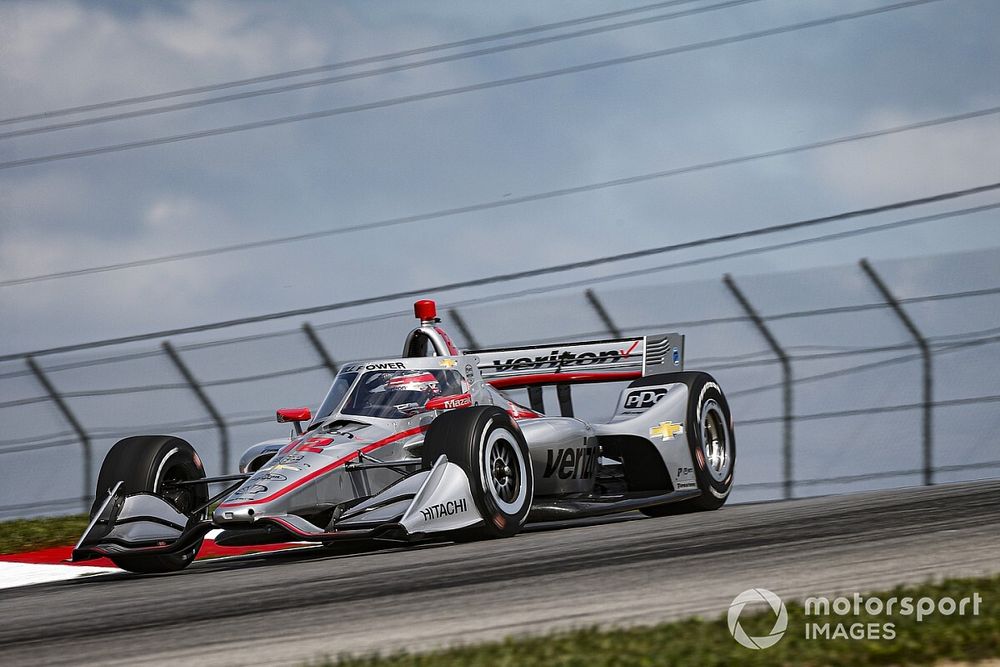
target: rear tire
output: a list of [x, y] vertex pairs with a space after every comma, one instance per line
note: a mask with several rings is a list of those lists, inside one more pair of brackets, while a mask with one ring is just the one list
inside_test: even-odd
[[533, 477], [528, 448], [519, 427], [505, 411], [493, 406], [480, 406], [446, 412], [434, 420], [425, 438], [422, 456], [425, 468], [430, 468], [442, 454], [465, 471], [469, 479], [474, 501], [480, 513], [485, 519], [484, 524], [460, 531], [454, 536], [457, 541], [515, 536], [526, 521], [533, 497]]
[[[172, 436], [134, 436], [120, 441], [111, 448], [102, 465], [98, 478], [96, 498], [90, 513], [92, 518], [114, 486], [121, 480], [125, 494], [146, 493], [154, 494], [172, 504], [180, 512], [188, 516], [208, 500], [206, 485], [171, 488], [168, 482], [201, 479], [206, 476], [201, 460], [188, 442]], [[115, 556], [109, 557], [119, 568], [137, 573], [156, 573], [182, 570], [193, 561], [201, 545], [201, 539], [190, 549], [180, 554]]]
[[712, 377], [705, 373], [691, 373], [687, 413], [687, 425], [686, 436], [691, 452], [697, 484], [702, 493], [699, 497], [681, 502], [640, 509], [644, 515], [656, 517], [719, 509], [725, 503], [732, 489], [736, 457], [736, 445], [732, 418], [728, 403], [720, 387]]

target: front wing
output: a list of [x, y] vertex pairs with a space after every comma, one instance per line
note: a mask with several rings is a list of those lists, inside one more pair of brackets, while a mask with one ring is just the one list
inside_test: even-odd
[[[251, 527], [244, 530], [227, 527], [231, 543], [239, 542], [241, 533], [246, 533], [244, 543], [272, 542], [293, 539], [307, 541], [328, 541], [347, 538], [407, 541], [478, 525], [484, 521], [474, 502], [467, 474], [460, 467], [441, 455], [432, 468], [409, 475], [375, 495], [341, 513], [327, 526], [316, 526], [300, 516], [287, 514], [260, 515]], [[76, 561], [114, 555], [145, 555], [179, 553], [191, 548], [214, 526], [211, 520], [185, 516], [160, 497], [146, 493], [125, 495], [120, 482], [111, 491], [73, 551], [72, 560]], [[217, 543], [226, 544], [226, 537], [220, 536]]]

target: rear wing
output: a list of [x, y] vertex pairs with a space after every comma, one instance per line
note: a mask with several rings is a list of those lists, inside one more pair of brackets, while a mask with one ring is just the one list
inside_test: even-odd
[[484, 380], [500, 390], [542, 385], [631, 380], [652, 374], [683, 370], [684, 354], [684, 336], [676, 333], [661, 334], [594, 341], [538, 345], [515, 348], [477, 350], [467, 352], [479, 356], [479, 369]]

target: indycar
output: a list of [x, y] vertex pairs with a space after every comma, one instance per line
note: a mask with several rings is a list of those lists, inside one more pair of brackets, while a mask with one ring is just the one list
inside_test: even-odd
[[[277, 422], [292, 424], [290, 436], [253, 445], [241, 456], [238, 473], [208, 478], [200, 457], [189, 443], [172, 435], [129, 436], [112, 446], [100, 470], [90, 523], [71, 554], [74, 562], [106, 556], [123, 569], [144, 574], [179, 570], [192, 563], [207, 532], [218, 529], [216, 544], [233, 546], [291, 542], [314, 542], [334, 545], [353, 540], [411, 543], [432, 540], [457, 541], [515, 536], [526, 524], [638, 510], [649, 516], [718, 509], [732, 491], [736, 454], [733, 418], [721, 387], [708, 373], [683, 371], [683, 336], [672, 333], [506, 349], [459, 351], [441, 326], [434, 302], [422, 299], [413, 307], [420, 322], [405, 338], [402, 357], [344, 364], [315, 414], [308, 408], [278, 409]], [[592, 423], [573, 417], [571, 387], [578, 384], [627, 381], [608, 421]], [[542, 387], [555, 386], [561, 414], [546, 414]], [[518, 403], [506, 392], [527, 388], [529, 406]]]

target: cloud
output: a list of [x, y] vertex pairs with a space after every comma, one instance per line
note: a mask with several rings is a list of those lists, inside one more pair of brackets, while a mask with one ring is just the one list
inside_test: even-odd
[[0, 10], [0, 15], [14, 27], [8, 30], [2, 56], [9, 65], [0, 72], [0, 89], [10, 84], [20, 89], [18, 97], [7, 100], [6, 116], [104, 99], [130, 96], [315, 64], [324, 60], [329, 53], [326, 40], [308, 25], [269, 10], [268, 5], [193, 3], [170, 7], [144, 2], [135, 13], [116, 13], [111, 7], [70, 2], [12, 3]]
[[[516, 86], [257, 131], [0, 173], [0, 275], [11, 277], [363, 223], [617, 178], [786, 146], [988, 104], [1000, 51], [989, 25], [995, 3], [971, 3], [958, 12], [940, 3], [823, 29]], [[16, 314], [0, 323], [0, 338], [17, 349], [274, 311], [579, 259], [807, 217], [951, 186], [995, 168], [999, 147], [978, 122], [889, 139], [378, 231], [0, 291], [0, 309]], [[8, 115], [250, 76], [416, 47], [607, 10], [606, 3], [471, 5], [467, 3], [140, 3], [10, 2], [0, 4], [0, 92]], [[800, 5], [764, 2], [692, 18], [289, 94], [0, 143], [5, 160], [339, 106], [587, 62], [870, 6], [862, 2]], [[806, 252], [754, 259], [753, 267], [778, 268], [816, 258]]]
[[[936, 127], [917, 132], [909, 132], [844, 146], [816, 153], [815, 162], [819, 177], [828, 186], [853, 199], [860, 201], [896, 200], [1000, 181], [1000, 116], [989, 116], [974, 121]], [[871, 114], [864, 124], [871, 129], [909, 124], [923, 119], [900, 110], [881, 110]]]

